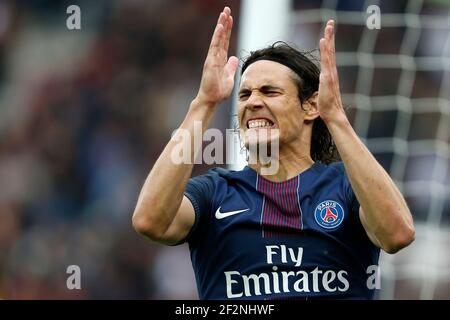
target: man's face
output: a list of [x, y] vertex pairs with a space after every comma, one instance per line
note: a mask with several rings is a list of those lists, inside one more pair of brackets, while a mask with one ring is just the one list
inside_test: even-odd
[[248, 146], [250, 137], [258, 137], [257, 144], [266, 143], [270, 144], [275, 139], [279, 138], [280, 147], [299, 138], [299, 134], [304, 120], [304, 115], [298, 95], [298, 90], [294, 78], [296, 75], [291, 69], [279, 63], [267, 60], [261, 60], [251, 64], [245, 71], [241, 78], [241, 82], [238, 95], [238, 110], [239, 124], [244, 136], [246, 148]]

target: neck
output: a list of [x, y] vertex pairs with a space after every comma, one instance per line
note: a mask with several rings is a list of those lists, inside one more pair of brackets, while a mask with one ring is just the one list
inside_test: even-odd
[[280, 145], [279, 156], [279, 164], [278, 169], [276, 173], [271, 175], [266, 175], [262, 174], [262, 169], [269, 166], [274, 164], [263, 165], [259, 162], [255, 164], [249, 164], [249, 166], [267, 179], [275, 182], [279, 182], [288, 180], [296, 176], [311, 167], [314, 163], [310, 155], [310, 148], [308, 144], [306, 147], [300, 148], [297, 146], [286, 146], [282, 149]]

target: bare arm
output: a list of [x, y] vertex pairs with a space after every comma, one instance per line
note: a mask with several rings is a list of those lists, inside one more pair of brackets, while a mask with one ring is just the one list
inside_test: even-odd
[[394, 253], [408, 245], [414, 240], [415, 234], [412, 216], [402, 195], [388, 174], [376, 160], [354, 131], [349, 122], [342, 107], [337, 70], [335, 61], [334, 22], [328, 20], [324, 37], [320, 41], [321, 63], [321, 70], [318, 100], [318, 109], [321, 117], [326, 124], [335, 142], [343, 162], [353, 190], [360, 204], [360, 219], [369, 237], [373, 243], [388, 253]]
[[[134, 228], [140, 233], [155, 241], [167, 244], [173, 244], [183, 239], [189, 232], [195, 220], [193, 205], [183, 194], [192, 172], [195, 156], [200, 150], [194, 150], [194, 123], [201, 122], [202, 132], [206, 129], [218, 105], [231, 94], [234, 83], [234, 76], [238, 62], [237, 58], [232, 56], [227, 60], [229, 43], [233, 22], [230, 9], [226, 7], [220, 15], [214, 32], [205, 62], [199, 91], [196, 98], [192, 102], [188, 112], [178, 131], [168, 143], [149, 174], [142, 188], [132, 219]], [[173, 158], [173, 154], [177, 154], [183, 134], [190, 137], [188, 144], [190, 144], [190, 155], [188, 163], [176, 163]]]

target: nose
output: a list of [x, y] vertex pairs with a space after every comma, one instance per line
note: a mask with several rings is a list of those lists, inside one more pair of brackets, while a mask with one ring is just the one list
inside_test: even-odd
[[263, 108], [264, 104], [264, 102], [260, 94], [256, 92], [253, 91], [250, 95], [246, 102], [245, 107], [246, 108], [251, 110], [255, 110]]

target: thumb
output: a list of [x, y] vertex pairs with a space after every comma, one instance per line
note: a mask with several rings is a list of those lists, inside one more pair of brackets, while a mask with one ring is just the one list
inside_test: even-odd
[[227, 76], [235, 77], [234, 76], [237, 69], [238, 63], [238, 58], [235, 56], [230, 56], [226, 65], [225, 66], [224, 70], [225, 70]]

